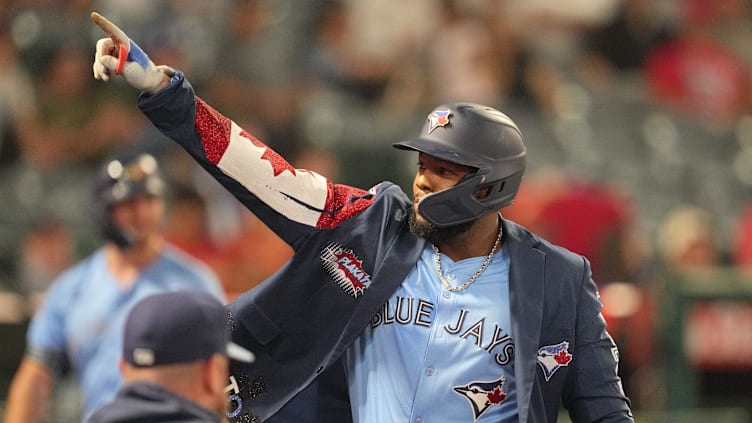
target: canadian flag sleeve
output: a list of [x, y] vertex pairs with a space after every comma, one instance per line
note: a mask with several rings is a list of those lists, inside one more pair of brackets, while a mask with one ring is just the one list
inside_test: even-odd
[[180, 74], [166, 90], [152, 97], [142, 95], [138, 104], [150, 120], [167, 136], [180, 144], [229, 191], [253, 212], [255, 202], [248, 199], [256, 199], [285, 219], [314, 228], [329, 228], [334, 227], [367, 208], [373, 202], [374, 192], [348, 186], [335, 184], [316, 172], [295, 168], [276, 152], [192, 93], [190, 85]]

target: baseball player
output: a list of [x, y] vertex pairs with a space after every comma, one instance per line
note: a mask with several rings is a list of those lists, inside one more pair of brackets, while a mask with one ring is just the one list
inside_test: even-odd
[[106, 162], [94, 186], [94, 219], [101, 230], [105, 243], [88, 257], [63, 272], [47, 291], [43, 305], [34, 315], [27, 334], [27, 352], [11, 384], [4, 421], [8, 423], [43, 422], [56, 380], [66, 368], [74, 369], [83, 397], [83, 417], [114, 395], [122, 383], [117, 363], [121, 352], [123, 322], [132, 305], [142, 298], [159, 292], [187, 289], [209, 292], [220, 299], [224, 299], [222, 288], [216, 276], [208, 267], [165, 243], [160, 228], [165, 209], [165, 185], [155, 158], [146, 153]]
[[520, 130], [509, 117], [489, 107], [465, 102], [438, 106], [428, 116], [418, 137], [394, 144], [396, 148], [417, 153], [417, 170], [410, 196], [388, 181], [367, 190], [336, 184], [324, 176], [293, 167], [261, 141], [197, 97], [183, 72], [155, 64], [124, 32], [96, 12], [91, 16], [109, 37], [98, 40], [93, 68], [95, 78], [107, 80], [118, 74], [141, 92], [139, 107], [160, 131], [183, 146], [205, 169], [294, 249], [293, 259], [276, 274], [229, 305], [234, 320], [232, 340], [256, 354], [255, 364], [232, 363], [228, 417], [231, 421], [482, 422], [555, 422], [562, 403], [574, 422], [632, 422], [630, 407], [617, 374], [618, 354], [600, 312], [601, 306], [587, 259], [546, 242], [498, 213], [514, 200], [526, 165], [526, 152]]

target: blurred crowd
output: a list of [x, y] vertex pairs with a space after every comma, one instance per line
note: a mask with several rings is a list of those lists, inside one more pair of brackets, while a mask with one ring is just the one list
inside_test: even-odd
[[416, 164], [389, 146], [414, 134], [435, 104], [460, 100], [492, 105], [512, 116], [527, 138], [529, 165], [518, 199], [503, 214], [591, 260], [613, 334], [620, 345], [625, 386], [637, 410], [665, 406], [669, 381], [659, 371], [667, 358], [661, 330], [669, 272], [689, 272], [708, 267], [742, 269], [752, 266], [752, 54], [752, 5], [749, 0], [304, 0], [4, 0], [0, 5], [0, 290], [22, 294], [21, 312], [27, 317], [57, 273], [88, 252], [99, 242], [88, 209], [91, 179], [102, 159], [120, 149], [144, 149], [159, 158], [170, 182], [170, 216], [164, 224], [168, 239], [217, 270], [230, 300], [278, 269], [292, 251], [198, 168], [188, 156], [152, 128], [135, 106], [137, 95], [122, 83], [104, 84], [93, 79], [90, 66], [99, 29], [88, 20], [93, 9], [115, 21], [158, 63], [184, 70], [200, 96], [288, 158], [297, 167], [318, 171], [336, 181], [366, 188], [388, 178], [409, 187]]

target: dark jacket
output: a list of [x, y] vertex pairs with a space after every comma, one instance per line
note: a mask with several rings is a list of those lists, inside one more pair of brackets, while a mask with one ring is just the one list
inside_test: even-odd
[[220, 415], [166, 389], [158, 385], [145, 382], [135, 382], [123, 386], [112, 401], [99, 408], [84, 423], [160, 423], [176, 422], [188, 423], [218, 423], [222, 420]]
[[[349, 420], [347, 389], [340, 358], [393, 293], [416, 262], [426, 242], [409, 232], [407, 221], [413, 202], [396, 184], [385, 182], [367, 190], [336, 184], [315, 173], [294, 168], [270, 148], [196, 97], [188, 81], [178, 72], [170, 87], [153, 96], [141, 95], [138, 106], [162, 133], [181, 144], [211, 175], [296, 251], [291, 261], [267, 281], [241, 296], [228, 307], [235, 320], [232, 326], [232, 340], [256, 353], [254, 364], [231, 363], [232, 379], [230, 421], [257, 419], [283, 422], [340, 422]], [[588, 261], [583, 257], [548, 243], [513, 222], [503, 220], [504, 244], [511, 257], [510, 277], [511, 331], [516, 342], [515, 365], [520, 423], [555, 422], [562, 402], [575, 422], [632, 422], [630, 409], [617, 374], [617, 351], [600, 313], [601, 305]], [[558, 347], [571, 359], [560, 366], [546, 367], [543, 350]]]

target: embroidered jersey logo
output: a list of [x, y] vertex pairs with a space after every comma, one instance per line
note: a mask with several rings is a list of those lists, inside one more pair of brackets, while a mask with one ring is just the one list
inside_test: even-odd
[[486, 382], [474, 381], [462, 386], [453, 386], [453, 390], [467, 399], [471, 406], [473, 414], [475, 422], [488, 410], [493, 406], [499, 405], [506, 400], [508, 394], [502, 389], [505, 382], [505, 378], [501, 376], [498, 380]]
[[362, 295], [371, 283], [371, 276], [363, 270], [362, 262], [354, 253], [352, 249], [346, 249], [340, 245], [335, 243], [330, 243], [322, 250], [321, 259], [325, 270], [346, 293], [356, 298]]
[[431, 134], [430, 133], [434, 130], [439, 127], [445, 127], [450, 121], [449, 117], [451, 112], [448, 110], [439, 110], [433, 112], [428, 116], [429, 122], [429, 127], [427, 133]]
[[560, 367], [567, 366], [574, 356], [568, 352], [569, 343], [565, 340], [560, 343], [555, 345], [541, 347], [538, 351], [537, 356], [537, 361], [543, 371], [546, 381], [549, 381], [553, 375]]

